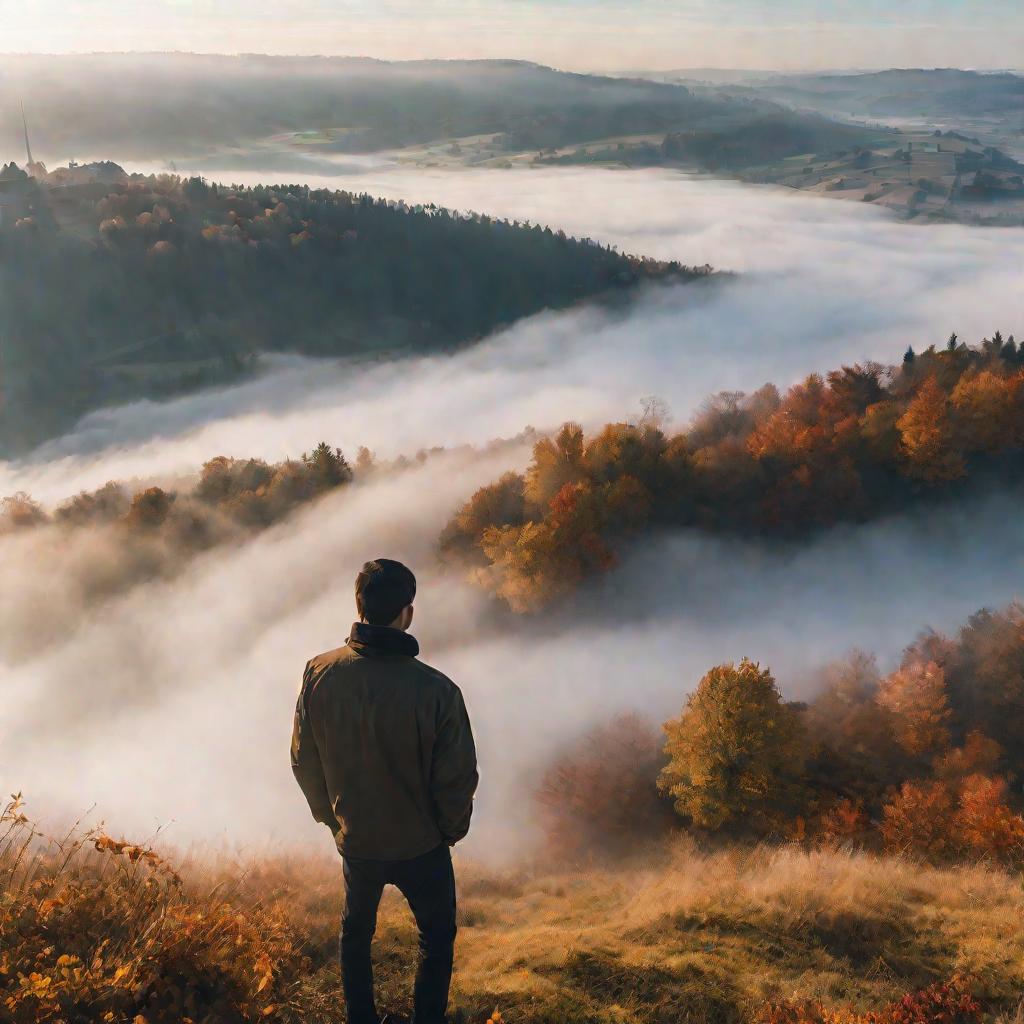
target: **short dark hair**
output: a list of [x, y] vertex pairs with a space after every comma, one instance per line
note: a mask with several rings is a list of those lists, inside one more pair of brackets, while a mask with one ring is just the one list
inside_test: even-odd
[[388, 625], [395, 620], [405, 607], [413, 602], [416, 594], [416, 579], [411, 570], [403, 564], [392, 559], [378, 558], [364, 564], [356, 579], [355, 592], [357, 611], [361, 618], [372, 625]]

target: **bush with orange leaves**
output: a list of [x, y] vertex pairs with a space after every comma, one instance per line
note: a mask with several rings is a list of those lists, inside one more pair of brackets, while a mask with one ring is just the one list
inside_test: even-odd
[[116, 840], [96, 830], [58, 840], [43, 836], [23, 813], [19, 796], [5, 806], [0, 817], [0, 1019], [15, 1024], [84, 1021], [177, 1024], [212, 1022], [223, 1024], [286, 1019], [296, 1016], [293, 995], [305, 961], [283, 920], [259, 909], [241, 912], [221, 896], [188, 891], [178, 874], [149, 847]]
[[1007, 802], [1008, 788], [1006, 781], [999, 777], [990, 777], [975, 773], [964, 780], [960, 794], [959, 805], [954, 824], [962, 845], [973, 854], [992, 857], [1011, 863], [1024, 864], [1024, 816], [1013, 811]]
[[909, 994], [878, 1011], [858, 1013], [848, 1009], [830, 1009], [817, 1002], [771, 1004], [760, 1016], [758, 1024], [975, 1024], [984, 1018], [982, 1005], [974, 996], [968, 981], [958, 976], [947, 982], [938, 982], [922, 990]]
[[824, 843], [848, 844], [856, 846], [868, 845], [872, 837], [871, 821], [861, 801], [854, 801], [844, 797], [820, 816], [818, 838]]
[[625, 853], [644, 841], [666, 834], [674, 819], [670, 804], [657, 792], [656, 779], [663, 760], [659, 734], [652, 725], [634, 713], [619, 717], [585, 734], [549, 766], [535, 794], [540, 819], [550, 851], [561, 856], [574, 857]]
[[917, 854], [931, 860], [941, 860], [959, 856], [991, 858], [1010, 864], [1024, 863], [1024, 816], [1014, 811], [1007, 801], [1008, 787], [1004, 779], [973, 773], [958, 785], [943, 780], [904, 784], [883, 808], [881, 831], [886, 847], [892, 852]]

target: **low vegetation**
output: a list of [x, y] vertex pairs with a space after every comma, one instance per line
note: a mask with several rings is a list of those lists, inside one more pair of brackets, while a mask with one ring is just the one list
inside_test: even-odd
[[[1024, 900], [1018, 880], [994, 866], [924, 867], [902, 858], [842, 850], [763, 846], [704, 849], [682, 836], [636, 859], [579, 873], [548, 864], [498, 871], [461, 863], [459, 952], [453, 989], [454, 1019], [481, 1024], [488, 1018], [514, 1024], [711, 1024], [829, 1022], [888, 1024], [963, 1024], [998, 1019], [1010, 1023], [1024, 987]], [[171, 866], [152, 850], [93, 831], [48, 842], [39, 836], [16, 802], [4, 812], [0, 838], [0, 1017], [15, 1024], [110, 1021], [155, 1024], [273, 1021], [319, 1024], [344, 1021], [335, 956], [341, 868], [332, 858], [269, 854], [243, 862], [212, 855]], [[375, 947], [380, 1004], [391, 1010], [408, 1009], [415, 956], [414, 924], [403, 902], [386, 893]]]
[[770, 383], [752, 394], [725, 392], [711, 398], [686, 431], [669, 437], [655, 402], [637, 422], [610, 424], [589, 438], [577, 424], [567, 423], [554, 437], [538, 440], [526, 474], [510, 473], [478, 491], [454, 516], [439, 540], [444, 555], [471, 568], [473, 578], [519, 612], [532, 612], [570, 595], [581, 582], [609, 570], [632, 537], [670, 527], [796, 541], [840, 522], [863, 522], [978, 489], [997, 479], [1002, 487], [1019, 484], [1024, 463], [1024, 350], [998, 332], [974, 348], [952, 336], [943, 350], [908, 351], [899, 366], [847, 365], [824, 376], [813, 374], [783, 395]]

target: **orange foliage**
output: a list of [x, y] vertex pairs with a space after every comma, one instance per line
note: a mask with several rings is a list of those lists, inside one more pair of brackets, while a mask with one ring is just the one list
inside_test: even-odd
[[975, 774], [964, 780], [954, 821], [959, 838], [968, 851], [977, 855], [986, 855], [1017, 863], [1024, 861], [1024, 817], [1013, 811], [1007, 803], [1008, 788], [1005, 779]]
[[964, 461], [954, 446], [952, 428], [949, 415], [949, 400], [935, 376], [929, 376], [920, 386], [905, 412], [896, 423], [900, 436], [902, 453], [906, 462], [908, 474], [928, 482], [956, 479], [965, 473]]
[[882, 681], [877, 697], [878, 703], [893, 715], [897, 740], [907, 753], [916, 756], [931, 754], [944, 748], [949, 742], [948, 724], [951, 717], [946, 692], [944, 672], [937, 663], [912, 663], [895, 672]]
[[0, 876], [5, 882], [0, 908], [0, 1018], [11, 1024], [58, 1024], [78, 1020], [156, 1024], [213, 1021], [241, 1024], [272, 1019], [291, 999], [306, 962], [282, 917], [266, 911], [242, 911], [219, 896], [187, 891], [179, 875], [149, 847], [117, 840], [97, 831], [59, 842], [41, 836], [23, 814], [17, 796], [0, 814]]
[[957, 430], [967, 450], [994, 451], [1009, 447], [1020, 442], [1019, 414], [1021, 383], [1024, 378], [1020, 372], [1010, 375], [1000, 375], [988, 368], [976, 373], [967, 373], [959, 380], [951, 395], [952, 406], [956, 412]]
[[845, 798], [822, 815], [820, 823], [820, 837], [827, 843], [860, 843], [870, 835], [870, 820], [861, 802]]
[[940, 859], [953, 853], [957, 847], [953, 831], [954, 809], [954, 795], [946, 784], [939, 782], [914, 783], [906, 782], [883, 808], [881, 833], [887, 848], [896, 853], [913, 852], [932, 859]]
[[771, 1004], [759, 1017], [759, 1024], [976, 1024], [984, 1019], [983, 1007], [973, 994], [971, 986], [965, 978], [955, 977], [947, 982], [937, 982], [922, 990], [912, 993], [878, 1011], [859, 1013], [848, 1008], [830, 1009], [817, 1002]]

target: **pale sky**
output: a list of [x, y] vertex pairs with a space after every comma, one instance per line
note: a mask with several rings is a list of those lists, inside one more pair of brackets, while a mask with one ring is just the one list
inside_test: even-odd
[[0, 52], [55, 52], [163, 50], [228, 53], [244, 52], [373, 56], [386, 59], [515, 57], [578, 70], [708, 67], [808, 69], [899, 66], [1009, 68], [1024, 66], [1024, 0], [630, 0], [217, 0], [0, 0]]

